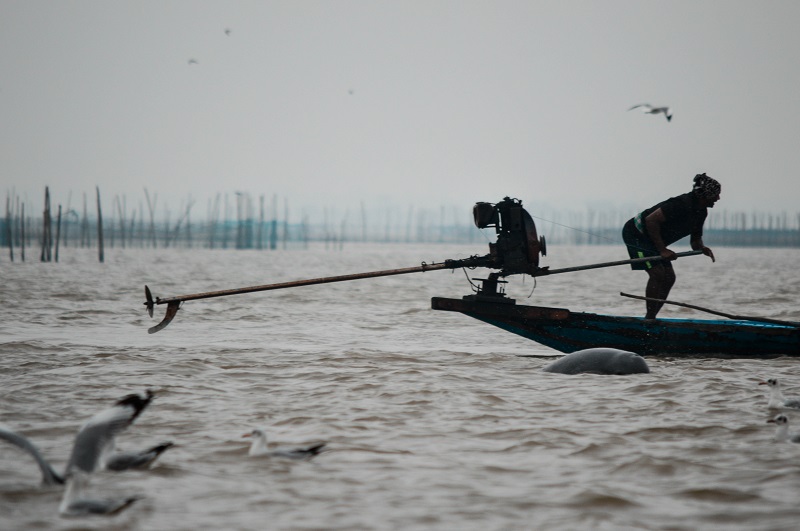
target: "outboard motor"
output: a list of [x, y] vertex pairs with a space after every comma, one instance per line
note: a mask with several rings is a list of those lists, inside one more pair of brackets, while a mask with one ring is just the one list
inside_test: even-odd
[[506, 276], [514, 274], [535, 274], [539, 269], [539, 255], [546, 256], [546, 244], [544, 236], [539, 238], [534, 221], [528, 212], [523, 208], [520, 200], [507, 197], [495, 204], [478, 201], [473, 208], [473, 214], [475, 225], [481, 229], [494, 227], [497, 235], [497, 242], [489, 244], [490, 250], [488, 267], [501, 270], [497, 276]]

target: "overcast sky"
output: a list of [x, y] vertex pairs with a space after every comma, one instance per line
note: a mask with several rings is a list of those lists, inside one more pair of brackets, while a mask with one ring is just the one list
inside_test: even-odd
[[[380, 204], [404, 206], [460, 205], [468, 213], [474, 201], [497, 201], [506, 195], [570, 210], [593, 205], [637, 210], [690, 189], [692, 176], [703, 171], [722, 182], [722, 199], [716, 209], [800, 213], [800, 104], [800, 1], [571, 1], [436, 1], [299, 1], [77, 1], [0, 0], [0, 190], [38, 201], [46, 184], [58, 203], [100, 190], [106, 198], [125, 194], [129, 207], [143, 200], [145, 187], [175, 209], [191, 195], [201, 215], [216, 193], [276, 194], [297, 206]], [[673, 121], [627, 109], [640, 102], [671, 106]]]

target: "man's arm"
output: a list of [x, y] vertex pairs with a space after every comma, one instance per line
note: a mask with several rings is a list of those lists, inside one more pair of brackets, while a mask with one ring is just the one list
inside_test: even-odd
[[662, 209], [658, 208], [645, 218], [645, 223], [648, 235], [653, 242], [660, 255], [667, 260], [676, 260], [676, 255], [674, 252], [667, 248], [661, 235], [661, 225], [667, 220]]
[[701, 236], [692, 236], [690, 243], [693, 250], [702, 250], [703, 254], [710, 257], [712, 260], [712, 262], [715, 262], [715, 258], [712, 250], [704, 245], [703, 241]]

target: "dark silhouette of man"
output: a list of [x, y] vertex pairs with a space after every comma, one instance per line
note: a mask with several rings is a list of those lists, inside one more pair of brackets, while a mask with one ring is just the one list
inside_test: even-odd
[[[630, 265], [632, 269], [646, 271], [649, 277], [646, 288], [646, 297], [665, 300], [676, 280], [676, 276], [671, 261], [676, 260], [676, 253], [666, 247], [689, 235], [692, 250], [700, 250], [715, 262], [713, 251], [704, 245], [702, 238], [703, 228], [708, 208], [712, 208], [720, 198], [721, 186], [719, 182], [703, 173], [695, 176], [692, 191], [666, 200], [641, 212], [626, 222], [623, 228], [622, 235], [631, 258], [640, 258], [650, 256], [661, 256], [664, 260], [642, 262]], [[655, 319], [664, 303], [647, 300], [646, 305], [646, 319]]]

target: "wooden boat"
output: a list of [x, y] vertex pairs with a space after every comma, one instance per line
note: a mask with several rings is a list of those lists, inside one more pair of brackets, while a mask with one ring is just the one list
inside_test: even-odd
[[695, 356], [753, 358], [776, 357], [781, 355], [800, 356], [800, 326], [745, 320], [660, 319], [647, 320], [643, 318], [576, 312], [561, 308], [520, 305], [505, 297], [485, 297], [472, 295], [459, 299], [433, 297], [432, 309], [458, 312], [565, 353], [593, 347], [610, 347], [634, 352], [644, 356]]

